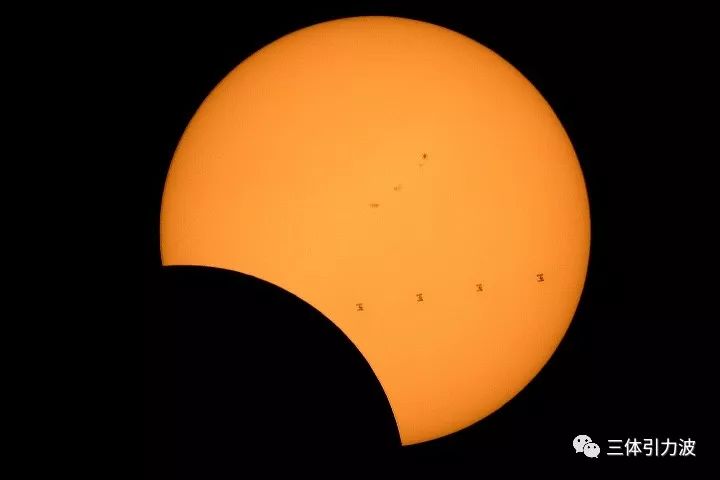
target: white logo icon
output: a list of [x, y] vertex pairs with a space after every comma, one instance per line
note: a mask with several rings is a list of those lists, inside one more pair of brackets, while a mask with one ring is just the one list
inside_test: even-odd
[[573, 441], [573, 445], [576, 453], [583, 453], [585, 445], [591, 443], [592, 441], [590, 437], [586, 435], [577, 435]]
[[583, 452], [587, 457], [592, 458], [596, 458], [598, 457], [600, 452], [600, 448], [598, 444], [594, 443], [590, 442], [592, 443], [586, 443], [583, 448]]

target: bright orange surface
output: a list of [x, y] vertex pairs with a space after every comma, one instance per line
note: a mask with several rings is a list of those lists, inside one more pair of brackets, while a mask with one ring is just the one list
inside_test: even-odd
[[389, 397], [404, 445], [441, 437], [478, 421], [506, 403], [535, 376], [554, 351], [569, 325], [580, 297], [588, 261], [590, 228], [588, 202], [582, 173], [569, 139], [548, 104], [519, 72], [487, 48], [459, 34], [431, 24], [390, 17], [360, 17], [324, 23], [292, 33], [263, 48], [236, 67], [204, 101], [184, 133], [168, 173], [161, 213], [161, 246], [164, 265], [203, 265], [235, 270], [267, 280], [307, 301], [339, 326], [366, 357]]

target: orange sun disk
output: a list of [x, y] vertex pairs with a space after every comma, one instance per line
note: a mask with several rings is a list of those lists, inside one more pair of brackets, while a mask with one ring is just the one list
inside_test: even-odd
[[161, 211], [161, 247], [163, 264], [211, 266], [238, 271], [270, 282], [302, 298], [334, 322], [363, 353], [385, 390], [405, 445], [441, 437], [475, 423], [503, 405], [532, 380], [553, 353], [568, 328], [580, 298], [588, 264], [590, 229], [588, 199], [579, 163], [564, 129], [543, 97], [516, 69], [490, 50], [464, 36], [432, 24], [392, 17], [358, 17], [322, 23], [284, 36], [244, 60], [207, 97], [184, 132], [167, 176]]

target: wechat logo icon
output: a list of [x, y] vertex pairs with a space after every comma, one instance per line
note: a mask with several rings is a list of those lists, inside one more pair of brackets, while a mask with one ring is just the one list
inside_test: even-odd
[[592, 442], [592, 439], [587, 435], [582, 435], [582, 434], [575, 437], [572, 443], [576, 453], [584, 453], [585, 456], [589, 458], [598, 458], [600, 452], [600, 448], [598, 444]]

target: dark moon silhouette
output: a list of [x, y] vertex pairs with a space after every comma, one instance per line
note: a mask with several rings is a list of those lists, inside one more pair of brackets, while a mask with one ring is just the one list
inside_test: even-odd
[[212, 474], [231, 474], [245, 471], [248, 466], [269, 457], [276, 459], [309, 456], [315, 459], [343, 456], [374, 458], [391, 455], [400, 448], [399, 434], [390, 406], [380, 384], [365, 359], [345, 335], [331, 322], [311, 306], [280, 288], [253, 277], [225, 270], [203, 267], [169, 267], [159, 270], [151, 288], [146, 315], [146, 389], [150, 396], [146, 404], [148, 470], [162, 477], [199, 478]]

